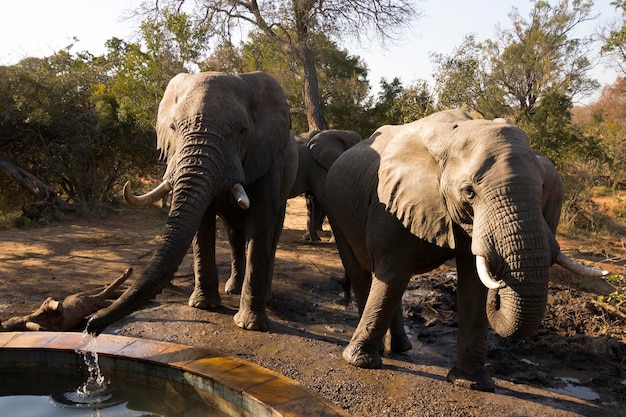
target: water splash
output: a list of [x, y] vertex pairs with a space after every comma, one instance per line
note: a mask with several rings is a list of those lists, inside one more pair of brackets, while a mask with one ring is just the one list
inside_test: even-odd
[[90, 397], [98, 394], [106, 390], [109, 383], [104, 376], [101, 371], [98, 360], [97, 344], [96, 337], [84, 331], [78, 350], [77, 348], [76, 352], [81, 355], [87, 367], [88, 373], [87, 379], [83, 385], [77, 388], [76, 392], [80, 396]]
[[110, 381], [103, 375], [99, 366], [96, 337], [84, 331], [79, 347], [74, 351], [82, 357], [88, 371], [87, 378], [85, 382], [73, 391], [66, 392], [61, 396], [52, 395], [52, 400], [57, 404], [65, 407], [80, 408], [90, 408], [95, 410], [108, 407], [119, 404], [125, 399], [114, 398], [114, 390], [110, 389]]

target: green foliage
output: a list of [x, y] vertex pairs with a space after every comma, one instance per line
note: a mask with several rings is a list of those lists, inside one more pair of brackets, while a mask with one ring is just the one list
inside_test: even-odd
[[[297, 113], [306, 117], [306, 127], [300, 125], [300, 117], [295, 120], [296, 129], [305, 131], [332, 127], [331, 115], [337, 114], [336, 124], [345, 122], [335, 110], [340, 107], [324, 98], [324, 87], [320, 84], [324, 76], [324, 65], [332, 61], [333, 57], [322, 57], [320, 62], [320, 51], [330, 50], [322, 45], [328, 42], [333, 43], [345, 36], [350, 36], [357, 39], [373, 32], [382, 40], [391, 39], [403, 29], [407, 28], [417, 13], [412, 0], [396, 0], [384, 2], [384, 7], [379, 0], [363, 0], [320, 2], [283, 0], [271, 1], [242, 0], [235, 2], [221, 2], [203, 1], [195, 2], [191, 12], [196, 26], [205, 29], [208, 37], [217, 39], [227, 48], [217, 47], [222, 52], [232, 52], [233, 38], [262, 38], [262, 42], [255, 45], [250, 56], [255, 61], [250, 62], [245, 56], [240, 63], [234, 63], [234, 67], [251, 67], [268, 72], [282, 80], [278, 72], [266, 70], [264, 66], [269, 55], [278, 68], [293, 64], [303, 88], [298, 93], [303, 97]], [[180, 11], [185, 4], [184, 0], [162, 0], [146, 12], [152, 15], [160, 15], [163, 9]], [[354, 74], [352, 80], [358, 80], [351, 87], [356, 87], [358, 97], [362, 92], [360, 74]], [[355, 98], [345, 93], [344, 103], [352, 104]], [[213, 60], [212, 64], [224, 65], [223, 55]], [[326, 89], [333, 84], [327, 75]], [[288, 85], [282, 84], [286, 90], [292, 91]], [[282, 65], [275, 58], [284, 58]], [[144, 3], [142, 7], [147, 8], [149, 3]]]
[[[141, 161], [128, 156], [137, 151], [146, 151], [145, 143], [153, 143], [151, 132], [138, 130], [133, 121], [125, 121], [118, 118], [119, 103], [107, 86], [110, 82], [105, 59], [85, 54], [72, 55], [65, 49], [52, 56], [42, 59], [28, 58], [11, 67], [3, 68], [5, 82], [0, 85], [0, 95], [12, 98], [5, 103], [0, 124], [0, 153], [9, 156], [13, 163], [25, 169], [56, 189], [64, 201], [71, 203], [110, 201], [118, 190], [120, 178], [130, 166], [141, 166]], [[6, 207], [14, 207], [25, 199], [21, 198], [11, 202], [5, 202]]]
[[621, 9], [622, 17], [620, 24], [614, 24], [603, 33], [602, 37], [604, 42], [600, 52], [605, 55], [612, 56], [613, 58], [609, 63], [613, 66], [621, 70], [622, 74], [626, 74], [626, 1], [622, 0], [616, 0], [609, 3], [619, 10]]
[[532, 146], [546, 154], [559, 168], [565, 168], [567, 161], [581, 160], [604, 162], [608, 159], [596, 137], [585, 135], [572, 124], [572, 118], [570, 110], [572, 106], [571, 99], [566, 95], [558, 91], [553, 90], [545, 92], [540, 103], [533, 112], [524, 113], [518, 124], [528, 134]]
[[626, 301], [626, 279], [623, 275], [615, 274], [611, 274], [605, 278], [606, 282], [613, 286], [615, 290], [607, 295], [602, 295], [598, 296], [598, 302], [616, 305], [623, 305]]
[[497, 38], [478, 43], [473, 35], [465, 37], [462, 44], [449, 56], [435, 54], [432, 58], [436, 68], [435, 78], [437, 82], [438, 103], [440, 107], [464, 107], [477, 112], [486, 118], [505, 117], [516, 123], [522, 120], [529, 120], [542, 102], [554, 103], [543, 99], [549, 95], [561, 95], [570, 100], [577, 94], [585, 95], [596, 89], [599, 83], [586, 76], [591, 64], [587, 56], [591, 38], [571, 38], [575, 27], [589, 19], [592, 3], [579, 0], [563, 0], [556, 6], [551, 6], [547, 1], [533, 1], [534, 6], [528, 18], [522, 17], [515, 8], [509, 15], [512, 21], [512, 29], [499, 29]]
[[420, 80], [407, 88], [404, 87], [398, 78], [394, 78], [390, 83], [383, 78], [380, 83], [381, 90], [378, 95], [378, 99], [374, 107], [368, 111], [369, 120], [374, 123], [373, 130], [383, 125], [390, 124], [406, 124], [424, 117], [432, 113], [437, 110], [433, 106], [433, 100], [426, 81]]
[[[317, 65], [317, 72], [321, 104], [327, 124], [331, 128], [356, 130], [363, 134], [363, 108], [369, 92], [369, 84], [367, 80], [367, 70], [359, 57], [350, 55], [344, 50], [338, 48], [336, 44], [323, 35], [312, 35], [310, 46]], [[265, 71], [278, 80], [285, 91], [293, 112], [292, 128], [295, 133], [307, 132], [309, 128], [304, 109], [305, 107], [303, 92], [304, 88], [304, 70], [299, 62], [289, 58], [290, 54], [274, 42], [269, 42], [268, 37], [265, 33], [255, 32], [250, 35], [248, 40], [238, 48], [229, 43], [222, 44], [199, 66], [203, 70], [234, 72]]]

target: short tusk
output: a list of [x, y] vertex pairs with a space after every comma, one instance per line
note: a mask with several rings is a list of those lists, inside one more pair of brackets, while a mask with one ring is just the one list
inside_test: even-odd
[[476, 265], [478, 274], [481, 281], [488, 289], [499, 289], [504, 287], [507, 285], [501, 280], [495, 280], [490, 273], [488, 264], [486, 258], [482, 256], [476, 256]]
[[151, 191], [143, 195], [137, 196], [133, 195], [131, 188], [130, 181], [127, 181], [124, 186], [124, 190], [123, 191], [126, 202], [134, 206], [145, 206], [153, 204], [158, 201], [166, 195], [172, 190], [171, 184], [165, 179], [161, 184]]
[[566, 255], [562, 252], [559, 252], [558, 257], [557, 255], [556, 263], [568, 270], [575, 273], [586, 276], [597, 277], [601, 277], [609, 275], [609, 271], [595, 268], [583, 265], [573, 260]]
[[243, 209], [248, 209], [250, 206], [250, 201], [243, 187], [240, 183], [237, 183], [232, 187], [231, 192], [239, 206]]

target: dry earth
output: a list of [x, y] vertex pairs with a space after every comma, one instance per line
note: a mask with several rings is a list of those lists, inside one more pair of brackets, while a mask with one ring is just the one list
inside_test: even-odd
[[[365, 370], [352, 367], [340, 358], [358, 320], [354, 303], [344, 308], [340, 280], [343, 272], [335, 246], [327, 241], [328, 233], [322, 243], [308, 244], [301, 239], [306, 219], [302, 197], [288, 202], [288, 213], [278, 250], [273, 284], [274, 296], [268, 308], [271, 321], [270, 332], [241, 331], [231, 320], [238, 306], [238, 296], [223, 296], [223, 307], [216, 311], [203, 311], [187, 307], [186, 300], [192, 290], [191, 257], [185, 259], [172, 283], [157, 299], [144, 309], [109, 327], [107, 333], [178, 342], [212, 349], [224, 355], [234, 355], [279, 372], [316, 391], [355, 416], [626, 416], [626, 325], [621, 310], [597, 302], [599, 295], [609, 300], [617, 285], [625, 286], [624, 280], [610, 283], [602, 279], [582, 279], [554, 266], [552, 273], [548, 311], [542, 327], [530, 340], [512, 343], [490, 334], [489, 368], [497, 384], [496, 393], [482, 393], [452, 386], [445, 377], [455, 358], [456, 318], [454, 297], [455, 271], [448, 265], [428, 274], [413, 277], [405, 297], [406, 327], [411, 333], [413, 349], [405, 354], [385, 354], [382, 370]], [[48, 295], [57, 299], [110, 282], [132, 265], [135, 278], [148, 262], [166, 217], [157, 207], [143, 210], [124, 208], [115, 213], [36, 228], [0, 230], [0, 320], [32, 312]], [[562, 239], [562, 247], [569, 255], [590, 260], [618, 274], [624, 274], [623, 262], [626, 252], [622, 242], [591, 240], [584, 242]], [[228, 248], [223, 240], [219, 244], [220, 275], [226, 280], [229, 268]]]

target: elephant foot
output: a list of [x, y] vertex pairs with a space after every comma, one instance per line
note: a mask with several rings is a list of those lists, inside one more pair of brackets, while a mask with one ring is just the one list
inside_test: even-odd
[[447, 379], [455, 385], [470, 389], [487, 392], [495, 392], [495, 385], [489, 373], [483, 368], [480, 369], [473, 373], [469, 373], [462, 371], [456, 367], [453, 367], [447, 375]]
[[234, 321], [237, 326], [246, 330], [267, 331], [269, 327], [269, 320], [266, 315], [264, 311], [259, 313], [244, 309], [240, 309], [234, 316]]
[[342, 355], [345, 360], [352, 365], [362, 368], [374, 369], [378, 369], [382, 368], [382, 360], [378, 350], [379, 343], [375, 347], [371, 347], [360, 345], [349, 344], [344, 350]]
[[303, 235], [303, 239], [306, 241], [313, 242], [317, 242], [321, 241], [321, 239], [318, 235], [313, 233], [313, 234], [307, 232]]
[[242, 290], [242, 282], [237, 281], [236, 279], [231, 277], [232, 278], [229, 278], [225, 284], [225, 293], [230, 294], [241, 294]]
[[195, 289], [191, 295], [188, 301], [189, 306], [204, 310], [213, 309], [217, 308], [221, 306], [221, 298], [219, 294], [207, 295], [203, 290]]
[[390, 346], [391, 351], [396, 353], [400, 353], [408, 351], [412, 349], [412, 345], [406, 334], [402, 334], [398, 335], [391, 335]]

